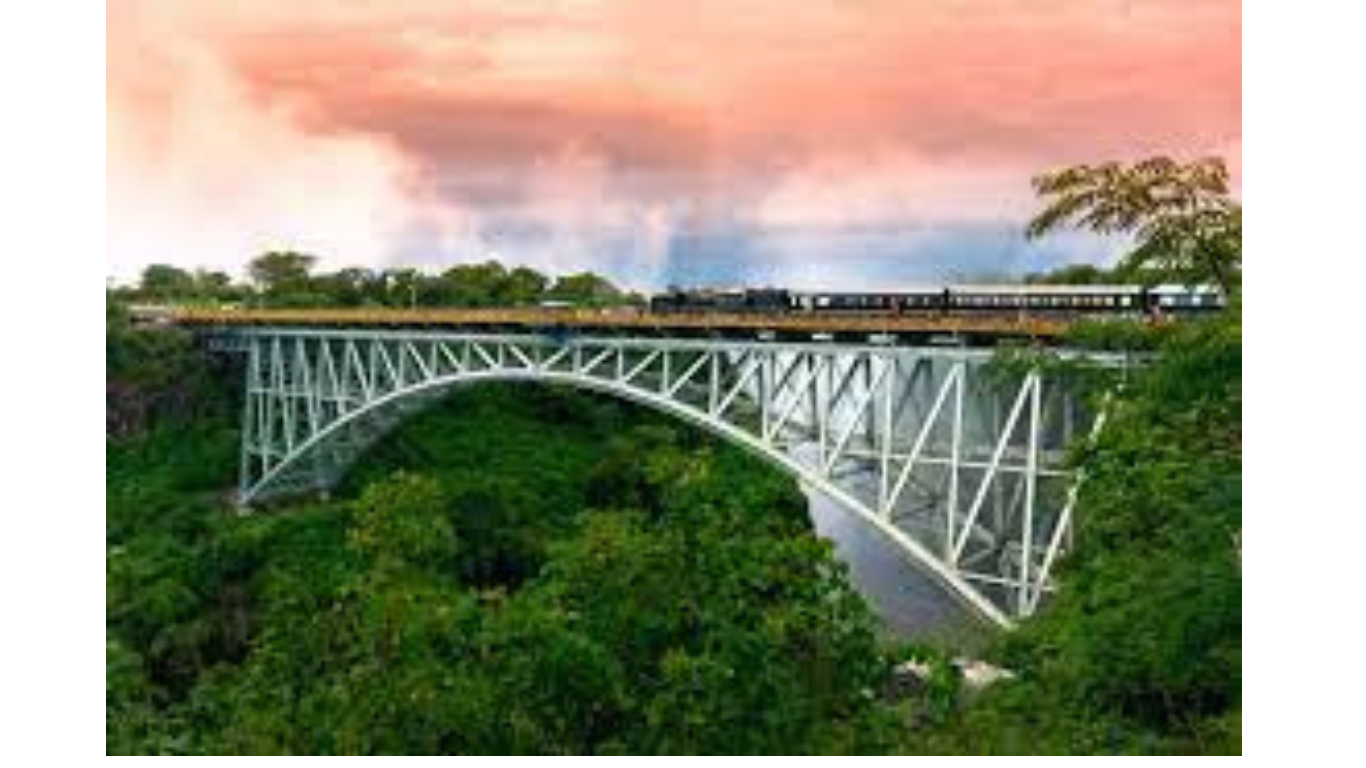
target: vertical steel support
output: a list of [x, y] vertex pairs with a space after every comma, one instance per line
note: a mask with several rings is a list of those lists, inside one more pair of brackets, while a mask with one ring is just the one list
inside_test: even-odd
[[835, 380], [836, 357], [831, 353], [823, 380], [818, 387], [821, 397], [816, 416], [816, 438], [818, 446], [817, 459], [817, 466], [822, 467], [826, 466], [830, 421], [835, 416], [833, 412], [835, 405], [833, 388]]
[[760, 433], [761, 437], [769, 434], [769, 427], [771, 407], [771, 398], [770, 389], [773, 376], [774, 359], [775, 353], [770, 351], [763, 354], [760, 362], [761, 366], [758, 385], [760, 412]]
[[944, 544], [945, 557], [951, 558], [958, 512], [960, 485], [960, 466], [962, 451], [964, 420], [964, 403], [967, 373], [965, 360], [960, 359], [954, 365], [953, 369], [956, 380], [954, 392], [954, 405], [951, 429], [950, 465], [946, 504], [946, 538]]
[[1021, 549], [1022, 554], [1020, 582], [1017, 599], [1018, 611], [1021, 615], [1025, 612], [1029, 597], [1029, 584], [1033, 554], [1033, 524], [1036, 498], [1042, 391], [1041, 379], [1035, 373], [1030, 398], [1030, 408], [1028, 442], [1026, 457], [1024, 509], [1022, 526]]
[[720, 351], [712, 351], [711, 358], [708, 399], [707, 404], [708, 414], [715, 414], [719, 403], [721, 380], [721, 357], [723, 353]]
[[246, 395], [244, 399], [243, 425], [241, 438], [238, 495], [239, 502], [243, 500], [252, 483], [253, 443], [256, 438], [257, 412], [259, 408], [260, 388], [260, 340], [254, 336], [247, 343], [247, 358], [244, 374]]
[[894, 356], [889, 356], [887, 363], [891, 368], [883, 378], [882, 389], [880, 429], [881, 436], [878, 477], [879, 481], [878, 509], [887, 509], [890, 488], [891, 458], [894, 435], [893, 410], [894, 396], [900, 382], [898, 377], [901, 372], [899, 362]]

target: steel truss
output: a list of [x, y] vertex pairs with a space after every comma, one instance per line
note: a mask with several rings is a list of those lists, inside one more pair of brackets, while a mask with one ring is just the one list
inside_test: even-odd
[[750, 450], [857, 514], [983, 615], [1004, 626], [1032, 613], [1052, 587], [1049, 571], [1070, 542], [1075, 477], [1062, 466], [1063, 451], [1073, 437], [1097, 422], [1080, 402], [1037, 370], [1009, 375], [987, 367], [990, 353], [953, 348], [911, 348], [874, 344], [764, 342], [728, 339], [602, 338], [291, 328], [256, 328], [233, 331], [232, 348], [246, 353], [246, 391], [239, 498], [244, 506], [284, 494], [325, 490], [335, 484], [359, 455], [404, 418], [459, 385], [487, 381], [525, 381], [568, 385], [610, 394], [672, 414]]

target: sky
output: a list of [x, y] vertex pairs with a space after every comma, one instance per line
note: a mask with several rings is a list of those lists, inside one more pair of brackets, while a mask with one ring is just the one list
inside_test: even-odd
[[557, 274], [588, 269], [638, 289], [701, 284], [863, 289], [1004, 278], [1074, 262], [1111, 263], [1124, 243], [1080, 234], [1026, 243], [1022, 231], [1033, 209], [1030, 176], [1057, 167], [1166, 154], [1181, 158], [1221, 155], [1241, 189], [1241, 9], [1239, 0], [695, 0], [685, 3], [600, 0], [173, 1], [111, 0], [106, 5], [106, 261], [110, 276], [131, 280], [150, 262], [241, 272], [263, 251], [288, 248], [318, 255], [320, 268], [417, 266], [434, 269], [492, 258]]

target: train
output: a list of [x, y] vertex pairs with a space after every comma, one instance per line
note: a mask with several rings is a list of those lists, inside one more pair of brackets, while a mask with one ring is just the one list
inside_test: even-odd
[[730, 313], [933, 314], [979, 314], [1084, 315], [1099, 314], [1149, 316], [1206, 314], [1219, 311], [1227, 304], [1223, 294], [1216, 286], [1186, 286], [1169, 284], [1150, 287], [1134, 285], [1046, 285], [952, 286], [894, 291], [858, 292], [801, 291], [778, 288], [671, 288], [650, 297], [649, 310], [655, 313]]

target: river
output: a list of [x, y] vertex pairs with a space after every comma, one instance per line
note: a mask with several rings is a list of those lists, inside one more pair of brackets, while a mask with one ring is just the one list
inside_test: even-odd
[[816, 532], [834, 543], [837, 557], [849, 566], [852, 583], [879, 616], [892, 634], [905, 639], [926, 638], [950, 634], [974, 622], [974, 618], [962, 604], [932, 578], [919, 571], [883, 534], [835, 501], [813, 489], [802, 487], [809, 501], [809, 514]]

